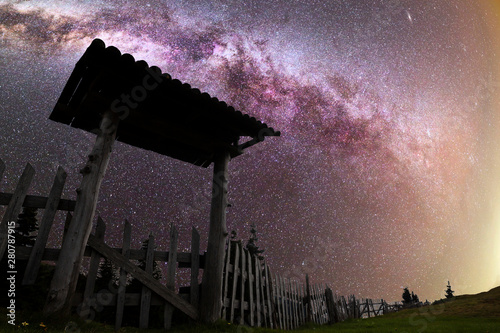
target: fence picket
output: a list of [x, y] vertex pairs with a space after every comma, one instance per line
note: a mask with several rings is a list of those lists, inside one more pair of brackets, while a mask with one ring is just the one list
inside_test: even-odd
[[52, 187], [50, 191], [44, 213], [39, 228], [35, 243], [33, 246], [22, 283], [24, 285], [31, 285], [35, 282], [43, 254], [49, 235], [65, 183], [67, 175], [63, 168], [59, 166]]
[[200, 258], [199, 254], [200, 250], [200, 236], [196, 228], [192, 227], [191, 240], [191, 263], [190, 286], [190, 303], [196, 308], [198, 308], [199, 296], [199, 281], [198, 283], [199, 278]]
[[230, 304], [230, 317], [229, 321], [232, 322], [234, 321], [235, 304], [236, 296], [237, 285], [238, 279], [238, 275], [240, 274], [239, 263], [239, 252], [240, 248], [239, 244], [235, 242], [235, 258], [233, 266], [233, 282], [231, 299]]
[[[149, 322], [149, 313], [151, 302], [151, 290], [144, 285], [142, 286], [141, 299], [140, 315], [139, 324], [139, 328], [144, 329], [148, 328]], [[145, 257], [146, 264], [145, 271], [147, 275], [152, 275], [153, 271], [154, 253], [154, 237], [151, 232], [148, 239], [148, 245], [146, 251], [146, 259]]]
[[5, 212], [1, 222], [0, 223], [0, 258], [3, 258], [3, 256], [7, 247], [7, 238], [8, 240], [7, 231], [7, 224], [13, 221], [17, 221], [17, 218], [21, 211], [22, 205], [34, 176], [35, 170], [28, 162], [20, 178]]
[[249, 297], [248, 301], [249, 307], [249, 323], [252, 328], [254, 325], [254, 301], [253, 286], [256, 280], [253, 273], [252, 257], [248, 251], [244, 251], [246, 252], [248, 268], [247, 267], [248, 273], [247, 272], [248, 278], [248, 285], [249, 291], [248, 289]]
[[241, 282], [240, 286], [241, 290], [240, 299], [240, 322], [239, 320], [240, 325], [244, 325], [245, 323], [245, 286], [247, 278], [246, 265], [246, 251], [242, 246], [241, 253]]
[[[94, 294], [95, 284], [101, 259], [101, 255], [96, 251], [92, 251], [92, 253], [84, 292], [83, 301], [79, 314], [83, 319], [87, 319], [87, 317], [90, 313], [90, 307], [94, 301]], [[99, 215], [98, 217], [95, 234], [95, 237], [99, 239], [103, 241], [106, 228], [105, 224]]]
[[[169, 257], [167, 266], [166, 287], [173, 291], [175, 288], [175, 279], [177, 264], [178, 233], [175, 225], [171, 224], [170, 232], [170, 236]], [[171, 324], [174, 307], [169, 303], [165, 301], [164, 316], [164, 328], [167, 330], [171, 328]]]
[[[120, 268], [119, 287], [118, 285], [117, 302], [115, 322], [115, 330], [120, 330], [122, 322], [125, 302], [125, 298], [127, 278], [127, 272], [122, 268]], [[131, 229], [131, 225], [126, 219], [124, 225], [123, 238], [122, 249], [121, 254], [129, 261], [130, 253]]]

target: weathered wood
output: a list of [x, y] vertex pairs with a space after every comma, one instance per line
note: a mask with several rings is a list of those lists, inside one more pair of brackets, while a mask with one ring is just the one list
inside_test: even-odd
[[[222, 295], [223, 299], [222, 312], [221, 318], [224, 320], [227, 320], [227, 309], [229, 305], [229, 302], [227, 306], [225, 301], [229, 299], [228, 295], [229, 287], [229, 279], [231, 267], [231, 257], [232, 245], [232, 241], [229, 239], [227, 242], [227, 245], [225, 261], [224, 273], [225, 271], [224, 280], [223, 291]], [[234, 276], [234, 268], [232, 271]]]
[[234, 320], [235, 307], [236, 293], [237, 288], [238, 276], [240, 273], [239, 262], [240, 254], [239, 256], [240, 247], [238, 243], [235, 243], [235, 256], [233, 268], [233, 279], [232, 292], [230, 306], [230, 322], [233, 322]]
[[200, 308], [201, 321], [206, 322], [214, 322], [220, 318], [222, 303], [221, 297], [222, 291], [222, 284], [224, 257], [224, 247], [227, 234], [226, 220], [227, 196], [228, 163], [230, 159], [229, 152], [223, 151], [216, 155], [214, 159], [214, 168], [213, 187], [210, 218], [210, 227], [208, 241], [206, 263], [202, 279], [203, 290]]
[[242, 246], [241, 253], [241, 277], [240, 292], [241, 290], [240, 299], [241, 303], [240, 308], [240, 325], [244, 325], [245, 323], [244, 319], [245, 309], [245, 286], [248, 274], [247, 275], [246, 264], [246, 251]]
[[31, 183], [35, 174], [34, 168], [28, 163], [25, 168], [21, 176], [5, 212], [1, 222], [0, 223], [0, 260], [3, 256], [7, 247], [8, 239], [8, 223], [13, 221], [17, 221], [18, 216], [21, 211], [21, 207]]
[[175, 307], [187, 315], [192, 319], [197, 320], [198, 318], [198, 311], [188, 302], [184, 300], [179, 296], [164, 286], [158, 281], [137, 266], [125, 259], [125, 257], [102, 242], [97, 239], [92, 235], [89, 236], [88, 244], [93, 248], [100, 252], [104, 256], [114, 262], [117, 266], [122, 267], [129, 273], [143, 284], [150, 288], [154, 292], [156, 293]]
[[297, 328], [299, 326], [298, 317], [298, 303], [297, 292], [296, 288], [295, 281], [289, 280], [290, 282], [290, 288], [292, 297], [292, 301], [293, 319], [293, 328]]
[[[175, 226], [171, 223], [170, 234], [170, 245], [169, 252], [170, 254], [167, 267], [166, 286], [170, 290], [174, 291], [175, 287], [175, 280], [177, 264], [177, 258], [178, 236], [178, 232]], [[167, 303], [164, 310], [164, 328], [168, 330], [171, 328], [172, 317], [174, 309], [174, 307]]]
[[331, 289], [327, 286], [325, 290], [326, 304], [329, 315], [329, 319], [328, 324], [334, 324], [336, 321], [334, 301], [333, 297], [333, 293]]
[[285, 279], [280, 276], [281, 291], [282, 299], [282, 303], [284, 322], [284, 329], [290, 329], [289, 323], [288, 304], [288, 300], [286, 286]]
[[[125, 303], [126, 294], [127, 274], [126, 270], [122, 266], [120, 269], [119, 286], [118, 285], [117, 299], [116, 311], [115, 324], [115, 330], [119, 330], [121, 327], [123, 319], [123, 315]], [[131, 230], [131, 224], [125, 219], [123, 235], [123, 240], [121, 253], [125, 260], [129, 260], [130, 254]]]
[[[89, 268], [86, 281], [82, 305], [79, 310], [79, 316], [83, 319], [93, 319], [88, 317], [90, 313], [90, 307], [93, 303], [95, 284], [98, 272], [101, 259], [101, 254], [97, 251], [93, 251], [91, 257]], [[103, 221], [99, 215], [97, 222], [95, 234], [96, 238], [102, 241], [104, 238], [106, 227]]]
[[80, 187], [77, 191], [77, 197], [74, 215], [69, 227], [67, 235], [62, 245], [61, 252], [51, 283], [49, 294], [44, 309], [45, 314], [52, 314], [61, 311], [69, 314], [71, 305], [71, 298], [75, 291], [81, 262], [87, 240], [90, 234], [101, 183], [109, 161], [111, 151], [116, 135], [118, 120], [111, 111], [107, 111], [103, 116], [94, 147], [85, 166], [81, 171], [83, 175]]
[[264, 269], [266, 288], [266, 292], [267, 306], [270, 323], [270, 328], [276, 328], [277, 326], [277, 321], [275, 316], [274, 305], [274, 294], [272, 293], [273, 289], [272, 286], [271, 275], [267, 264], [264, 265]]
[[312, 317], [312, 308], [311, 291], [309, 281], [309, 277], [307, 273], [306, 275], [306, 295], [307, 313], [307, 322], [312, 322], [313, 318]]
[[[149, 314], [151, 302], [151, 290], [145, 285], [142, 286], [141, 299], [140, 315], [139, 324], [139, 328], [143, 329], [148, 328], [149, 322]], [[153, 270], [153, 266], [154, 260], [153, 261], [154, 243], [154, 237], [151, 232], [148, 239], [148, 245], [146, 251], [145, 273], [152, 277]]]
[[273, 285], [274, 293], [272, 293], [276, 296], [273, 298], [277, 301], [276, 302], [277, 313], [279, 321], [279, 326], [277, 326], [281, 329], [284, 329], [284, 315], [282, 309], [282, 300], [281, 289], [281, 285], [278, 274], [275, 274], [275, 279]]
[[253, 262], [253, 267], [254, 275], [253, 273], [255, 284], [255, 293], [256, 299], [255, 297], [256, 319], [256, 324], [257, 328], [262, 326], [261, 321], [261, 317], [262, 307], [260, 299], [261, 301], [260, 295], [261, 297], [261, 290], [262, 292], [263, 288], [261, 285], [261, 276], [260, 261], [258, 257], [254, 255]]
[[[22, 207], [35, 208], [40, 209], [44, 209], [47, 205], [48, 198], [46, 197], [34, 195], [26, 195], [22, 203]], [[60, 200], [57, 206], [57, 210], [66, 211], [74, 211], [76, 203], [76, 200], [60, 199]], [[12, 193], [6, 193], [0, 192], [0, 205], [8, 205], [13, 195]]]
[[248, 268], [247, 266], [248, 276], [249, 298], [248, 300], [249, 304], [249, 316], [250, 326], [253, 327], [255, 326], [254, 317], [255, 313], [254, 306], [255, 308], [254, 299], [254, 291], [255, 277], [253, 271], [252, 257], [248, 251], [245, 251], [247, 255], [247, 260]]
[[49, 195], [42, 219], [40, 223], [38, 232], [34, 246], [27, 264], [25, 274], [22, 283], [24, 285], [31, 285], [35, 282], [42, 258], [43, 254], [49, 235], [60, 199], [64, 186], [66, 180], [67, 174], [62, 167], [59, 166], [51, 189]]
[[[61, 247], [64, 242], [65, 239], [72, 219], [72, 215], [71, 212], [68, 211], [66, 215], [65, 221], [63, 229], [63, 236], [61, 240]], [[88, 248], [89, 252], [89, 257], [91, 254], [91, 249], [86, 246], [86, 250]], [[58, 251], [57, 258], [58, 258], [60, 250], [59, 248]], [[47, 248], [45, 252], [47, 252], [48, 249]]]
[[190, 303], [196, 308], [198, 308], [199, 300], [199, 279], [200, 257], [199, 253], [200, 249], [200, 236], [198, 232], [195, 227], [192, 227], [191, 240], [191, 257], [190, 292]]
[[6, 167], [5, 164], [1, 158], [0, 160], [0, 183], [3, 179], [3, 174], [5, 170]]

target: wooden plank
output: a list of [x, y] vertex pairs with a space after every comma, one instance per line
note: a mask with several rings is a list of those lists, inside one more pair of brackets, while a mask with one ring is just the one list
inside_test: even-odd
[[28, 163], [25, 168], [21, 176], [5, 212], [1, 222], [0, 223], [0, 260], [3, 256], [7, 247], [8, 237], [7, 232], [8, 228], [7, 226], [9, 222], [13, 222], [17, 221], [18, 216], [21, 211], [21, 207], [31, 183], [35, 174], [34, 168]]
[[286, 279], [280, 276], [280, 280], [282, 288], [281, 287], [282, 292], [283, 306], [283, 310], [285, 326], [285, 329], [290, 329], [290, 325], [289, 306], [289, 300], [288, 296], [287, 291]]
[[[222, 307], [222, 312], [221, 317], [223, 320], [227, 320], [227, 307], [230, 305], [226, 306], [225, 301], [225, 300], [230, 298], [228, 298], [229, 282], [230, 270], [230, 266], [232, 246], [232, 241], [229, 239], [227, 242], [227, 246], [225, 259], [224, 280], [224, 285], [222, 294], [222, 298], [224, 301]], [[191, 281], [191, 285], [192, 287], [192, 283]]]
[[[151, 301], [151, 289], [144, 285], [142, 287], [141, 298], [140, 315], [139, 324], [139, 328], [144, 329], [148, 328], [149, 322], [149, 316]], [[154, 236], [150, 232], [148, 240], [148, 244], [146, 252], [145, 269], [146, 274], [152, 277], [154, 259], [153, 255], [154, 249]]]
[[255, 285], [255, 297], [256, 295], [255, 302], [256, 324], [257, 328], [262, 326], [261, 321], [261, 314], [262, 310], [261, 299], [261, 292], [263, 289], [261, 285], [261, 272], [260, 268], [261, 266], [259, 258], [256, 256], [254, 256], [253, 265], [253, 269], [254, 273], [253, 273]]
[[230, 159], [229, 151], [221, 151], [214, 158], [213, 185], [208, 242], [207, 250], [206, 265], [204, 270], [202, 283], [203, 287], [203, 293], [200, 306], [200, 311], [202, 322], [212, 323], [219, 319], [221, 315], [222, 299], [221, 301], [224, 257], [225, 248], [224, 247], [227, 234], [226, 220], [227, 196], [228, 163]]
[[77, 190], [77, 200], [73, 218], [70, 224], [67, 235], [62, 245], [60, 256], [52, 279], [48, 297], [44, 309], [44, 314], [48, 315], [58, 313], [69, 314], [71, 307], [71, 298], [75, 291], [81, 263], [86, 244], [90, 234], [100, 188], [109, 160], [113, 144], [115, 140], [118, 122], [117, 118], [111, 111], [107, 111], [103, 116], [93, 149], [88, 158], [87, 164], [81, 171], [83, 177], [80, 186]]
[[264, 265], [264, 270], [266, 285], [267, 306], [269, 318], [270, 326], [270, 328], [275, 328], [277, 327], [277, 323], [275, 315], [274, 306], [274, 296], [272, 293], [273, 288], [272, 287], [271, 275], [267, 264]]
[[200, 236], [198, 232], [195, 227], [192, 227], [191, 240], [191, 263], [190, 286], [190, 303], [196, 308], [198, 308], [199, 300], [199, 279], [200, 257], [199, 253], [200, 249]]
[[306, 276], [306, 297], [307, 315], [307, 322], [311, 322], [313, 321], [312, 312], [311, 292], [309, 281], [309, 277], [307, 273]]
[[31, 285], [35, 282], [42, 258], [53, 222], [55, 215], [65, 183], [67, 174], [62, 167], [58, 167], [56, 175], [51, 189], [49, 195], [42, 219], [39, 228], [35, 243], [31, 252], [31, 254], [26, 267], [26, 271], [22, 283], [24, 285]]
[[240, 309], [240, 325], [244, 325], [245, 323], [245, 308], [244, 306], [246, 301], [245, 300], [245, 285], [247, 280], [246, 253], [247, 252], [242, 246], [241, 253], [241, 281], [240, 288], [241, 292], [240, 297], [241, 304]]
[[[22, 207], [27, 207], [31, 208], [44, 209], [47, 205], [48, 198], [46, 197], [34, 195], [26, 195], [22, 203]], [[66, 211], [74, 211], [76, 203], [76, 200], [60, 199], [60, 200], [57, 206], [57, 210]], [[0, 205], [8, 205], [13, 195], [12, 193], [8, 193], [0, 192]]]
[[[89, 269], [87, 276], [82, 305], [78, 314], [83, 319], [89, 319], [90, 307], [93, 303], [95, 284], [101, 259], [101, 254], [97, 251], [93, 251], [90, 262]], [[104, 221], [99, 217], [98, 218], [95, 234], [96, 238], [103, 241], [106, 228]]]
[[278, 276], [276, 273], [275, 276], [273, 286], [273, 294], [275, 295], [274, 299], [276, 304], [276, 310], [278, 317], [279, 323], [278, 321], [277, 327], [280, 329], [284, 329], [284, 326], [282, 314], [282, 303], [280, 285], [279, 281]]
[[254, 300], [254, 289], [255, 279], [256, 281], [253, 271], [253, 266], [252, 257], [248, 251], [245, 251], [247, 256], [247, 260], [248, 268], [247, 266], [248, 276], [249, 300], [249, 316], [250, 326], [253, 327], [255, 326], [254, 316], [255, 314], [254, 305], [255, 307]]
[[[126, 294], [127, 272], [122, 266], [120, 269], [119, 286], [118, 285], [117, 299], [116, 311], [115, 324], [115, 330], [118, 331], [121, 327], [123, 319], [123, 315], [125, 303]], [[129, 260], [130, 254], [131, 228], [131, 224], [125, 219], [123, 235], [123, 240], [121, 253], [125, 260]]]
[[298, 328], [299, 324], [298, 309], [298, 292], [297, 288], [296, 281], [291, 281], [291, 290], [293, 297], [293, 306], [294, 324], [294, 328]]
[[[170, 245], [169, 252], [170, 254], [167, 268], [166, 287], [174, 292], [175, 289], [175, 280], [177, 264], [178, 233], [176, 227], [171, 223], [170, 234]], [[174, 307], [166, 302], [164, 312], [164, 327], [167, 331], [171, 328], [172, 316], [174, 311]]]
[[235, 258], [233, 268], [233, 282], [231, 299], [230, 312], [230, 322], [233, 323], [234, 321], [235, 306], [236, 294], [237, 287], [238, 277], [240, 274], [239, 260], [240, 256], [239, 254], [240, 248], [240, 243], [235, 243], [236, 247], [235, 248]]

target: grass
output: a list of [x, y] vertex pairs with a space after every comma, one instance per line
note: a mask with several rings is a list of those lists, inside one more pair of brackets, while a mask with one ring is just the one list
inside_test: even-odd
[[[307, 325], [294, 332], [347, 332], [351, 333], [364, 332], [375, 333], [396, 332], [441, 333], [480, 332], [500, 332], [500, 286], [487, 292], [474, 295], [467, 295], [459, 296], [449, 302], [414, 309], [410, 309], [373, 318], [366, 319], [350, 320], [330, 326]], [[115, 332], [113, 327], [96, 322], [85, 322], [76, 317], [65, 319], [56, 318], [48, 319], [36, 313], [32, 314], [18, 313], [16, 317], [16, 327], [7, 324], [7, 313], [4, 307], [0, 312], [0, 332], [66, 332], [86, 332]], [[207, 333], [224, 332], [247, 333], [276, 332], [276, 330], [264, 329], [257, 329], [235, 325], [222, 321], [209, 325], [193, 325], [177, 326], [170, 332], [198, 332]], [[125, 327], [118, 332], [145, 332], [137, 328]], [[165, 332], [161, 329], [148, 329], [147, 332]], [[21, 326], [24, 321], [29, 326]]]

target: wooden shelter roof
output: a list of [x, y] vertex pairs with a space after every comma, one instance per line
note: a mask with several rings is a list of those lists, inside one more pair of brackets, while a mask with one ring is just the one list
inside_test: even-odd
[[[117, 140], [138, 147], [149, 150], [200, 166], [206, 167], [210, 165], [218, 151], [227, 149], [232, 157], [240, 155], [244, 149], [263, 140], [267, 136], [279, 136], [280, 132], [253, 118], [236, 110], [222, 101], [175, 79], [155, 66], [150, 67], [145, 61], [136, 61], [131, 54], [122, 54], [116, 47], [110, 46], [106, 47], [102, 40], [95, 39], [75, 66], [49, 119], [94, 133], [99, 127], [101, 117], [109, 109], [121, 119], [118, 127]], [[241, 137], [250, 137], [249, 141], [243, 143], [239, 142]]]

